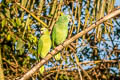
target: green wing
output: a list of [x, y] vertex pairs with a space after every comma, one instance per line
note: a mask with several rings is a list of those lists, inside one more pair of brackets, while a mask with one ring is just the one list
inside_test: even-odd
[[37, 57], [39, 60], [42, 49], [43, 45], [43, 40], [42, 42], [41, 37], [38, 42], [38, 53]]
[[52, 43], [54, 49], [55, 47], [55, 43], [56, 31], [56, 27], [53, 28], [52, 37]]

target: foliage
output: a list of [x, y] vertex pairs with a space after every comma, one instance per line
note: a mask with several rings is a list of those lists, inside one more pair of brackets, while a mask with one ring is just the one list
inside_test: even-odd
[[[40, 33], [40, 28], [45, 27], [52, 31], [52, 29], [55, 23], [58, 19], [60, 15], [61, 11], [72, 16], [72, 22], [69, 22], [68, 31], [68, 35], [67, 39], [71, 38], [71, 37], [85, 29], [90, 25], [103, 17], [108, 14], [115, 10], [115, 0], [75, 0], [77, 1], [71, 0], [1, 0], [0, 5], [0, 56], [1, 54], [0, 62], [1, 63], [2, 60], [2, 65], [0, 64], [0, 69], [1, 71], [1, 66], [3, 66], [4, 73], [5, 79], [6, 80], [18, 78], [20, 77], [30, 69], [37, 63], [36, 56], [38, 49], [38, 42], [41, 34]], [[111, 19], [106, 21], [78, 39], [66, 47], [61, 51], [61, 55], [62, 59], [60, 61], [56, 61], [53, 57], [49, 62], [46, 63], [44, 70], [45, 69], [44, 73], [40, 74], [39, 72], [35, 73], [34, 74], [31, 78], [33, 80], [37, 78], [40, 79], [47, 79], [51, 80], [56, 79], [60, 80], [64, 79], [73, 80], [78, 80], [81, 78], [87, 80], [90, 76], [92, 80], [101, 79], [109, 80], [111, 78], [120, 77], [120, 60], [119, 62], [120, 54], [119, 56], [120, 50], [119, 51], [120, 43], [119, 34], [120, 28], [120, 21], [119, 23], [120, 19], [115, 17]]]

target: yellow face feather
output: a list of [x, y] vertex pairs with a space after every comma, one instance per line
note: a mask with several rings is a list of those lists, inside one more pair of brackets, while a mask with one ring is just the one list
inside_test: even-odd
[[50, 34], [47, 28], [41, 28], [41, 34]]

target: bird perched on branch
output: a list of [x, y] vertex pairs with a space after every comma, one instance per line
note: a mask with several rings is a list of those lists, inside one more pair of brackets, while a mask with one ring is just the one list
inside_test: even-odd
[[[49, 52], [51, 47], [51, 43], [50, 34], [47, 28], [41, 28], [41, 32], [42, 36], [40, 38], [38, 42], [38, 56], [37, 57], [39, 61], [40, 59], [41, 58], [45, 58], [48, 53]], [[44, 68], [44, 64], [39, 70], [42, 75], [44, 71], [45, 66]]]
[[[70, 16], [68, 15], [64, 15], [63, 13], [63, 15], [59, 17], [58, 21], [56, 23], [53, 28], [52, 35], [52, 40], [53, 48], [55, 48], [55, 46], [60, 44], [64, 42], [68, 34], [68, 25], [70, 18]], [[56, 56], [55, 54], [55, 59], [57, 60], [61, 60], [60, 59], [61, 56], [59, 52]]]
[[40, 38], [38, 42], [38, 57], [44, 58], [48, 53], [49, 52], [51, 47], [51, 43], [50, 34], [47, 28], [41, 28], [41, 33], [43, 33], [43, 34]]

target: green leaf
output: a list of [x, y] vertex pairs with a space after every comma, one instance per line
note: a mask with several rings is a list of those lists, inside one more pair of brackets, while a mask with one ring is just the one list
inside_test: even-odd
[[21, 39], [18, 39], [16, 47], [16, 50], [19, 50], [23, 47], [24, 43]]
[[21, 26], [22, 24], [20, 19], [18, 18], [17, 17], [16, 22], [17, 26]]
[[3, 19], [2, 22], [2, 27], [4, 27], [6, 23], [6, 19]]
[[23, 55], [24, 51], [24, 50], [23, 46], [19, 51], [20, 51], [20, 55]]
[[3, 19], [5, 18], [5, 15], [2, 13], [0, 13], [0, 18]]
[[5, 14], [9, 19], [10, 17], [10, 9], [5, 8]]
[[16, 23], [13, 18], [10, 22], [11, 22], [14, 27], [16, 27]]
[[11, 35], [9, 33], [7, 36], [7, 37], [8, 42], [11, 38]]
[[30, 56], [26, 56], [28, 57], [24, 58], [24, 60], [22, 64], [24, 65], [29, 63], [30, 59]]
[[35, 36], [33, 36], [33, 42], [36, 43], [37, 41], [37, 37]]
[[60, 52], [56, 54], [55, 57], [56, 60], [60, 60], [61, 56], [61, 53]]

